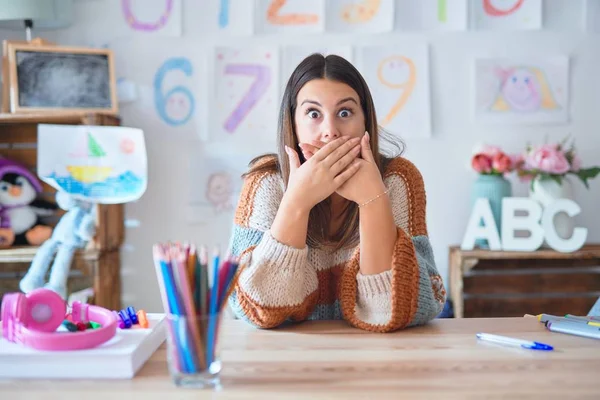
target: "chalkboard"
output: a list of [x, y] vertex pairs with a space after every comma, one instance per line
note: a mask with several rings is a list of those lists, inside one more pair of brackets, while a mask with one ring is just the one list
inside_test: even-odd
[[16, 46], [9, 54], [11, 74], [11, 111], [15, 112], [24, 111], [43, 111], [56, 110], [117, 113], [115, 80], [113, 70], [112, 53], [106, 49], [82, 49], [35, 46], [29, 48]]

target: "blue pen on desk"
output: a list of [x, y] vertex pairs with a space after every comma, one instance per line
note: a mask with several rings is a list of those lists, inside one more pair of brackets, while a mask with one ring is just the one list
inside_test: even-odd
[[493, 334], [485, 333], [477, 333], [476, 336], [479, 340], [500, 344], [525, 348], [535, 350], [547, 350], [545, 351], [553, 350], [552, 346], [538, 342], [525, 340], [503, 336]]

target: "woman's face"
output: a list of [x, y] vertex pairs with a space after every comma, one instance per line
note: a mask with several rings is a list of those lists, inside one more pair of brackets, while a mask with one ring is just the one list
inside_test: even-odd
[[341, 136], [360, 137], [365, 134], [365, 117], [361, 106], [359, 97], [355, 90], [345, 83], [324, 79], [315, 79], [305, 84], [299, 92], [296, 100], [297, 104], [294, 117], [296, 132], [299, 143], [309, 143], [318, 142], [327, 143]]

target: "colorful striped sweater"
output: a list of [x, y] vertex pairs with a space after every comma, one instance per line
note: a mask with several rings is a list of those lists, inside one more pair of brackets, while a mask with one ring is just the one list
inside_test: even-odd
[[275, 173], [259, 173], [246, 178], [236, 210], [230, 245], [230, 254], [240, 257], [241, 272], [229, 303], [235, 315], [260, 328], [271, 328], [290, 321], [343, 319], [354, 326], [368, 331], [386, 332], [425, 323], [434, 318], [442, 311], [446, 298], [443, 282], [436, 268], [426, 226], [426, 198], [422, 176], [416, 167], [403, 157], [391, 161], [384, 175], [384, 182], [389, 191], [395, 222], [398, 229], [391, 269], [376, 275], [362, 275], [359, 270], [359, 245], [352, 249], [331, 250], [306, 247], [299, 249], [282, 244], [273, 238], [269, 231], [284, 193], [284, 185], [281, 176]]

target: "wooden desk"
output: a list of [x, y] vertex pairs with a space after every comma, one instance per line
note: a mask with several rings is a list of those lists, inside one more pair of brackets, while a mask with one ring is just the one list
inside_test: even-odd
[[514, 317], [526, 314], [545, 314], [562, 315], [567, 314], [586, 315], [600, 296], [600, 244], [589, 243], [576, 252], [563, 253], [550, 249], [541, 249], [531, 252], [477, 250], [461, 250], [459, 246], [450, 246], [449, 251], [449, 262], [450, 292], [455, 318], [506, 317]]
[[[238, 320], [223, 321], [222, 387], [219, 392], [178, 388], [173, 385], [167, 370], [164, 345], [152, 357], [133, 380], [115, 381], [0, 381], [0, 397], [8, 399], [77, 399], [106, 398], [125, 399], [131, 396], [145, 400], [171, 398], [183, 399], [282, 398], [377, 398], [405, 398], [446, 399], [455, 397], [479, 399], [492, 394], [503, 398], [546, 397], [552, 395], [567, 398], [598, 397], [599, 391], [597, 384], [600, 368], [600, 340], [584, 338], [549, 332], [534, 317], [496, 319], [441, 319], [424, 326], [388, 334], [376, 334], [354, 329], [342, 322], [307, 322], [287, 329], [271, 330], [257, 330]], [[536, 351], [478, 343], [474, 334], [479, 331], [502, 334], [544, 342], [555, 346], [556, 350], [551, 352]]]

